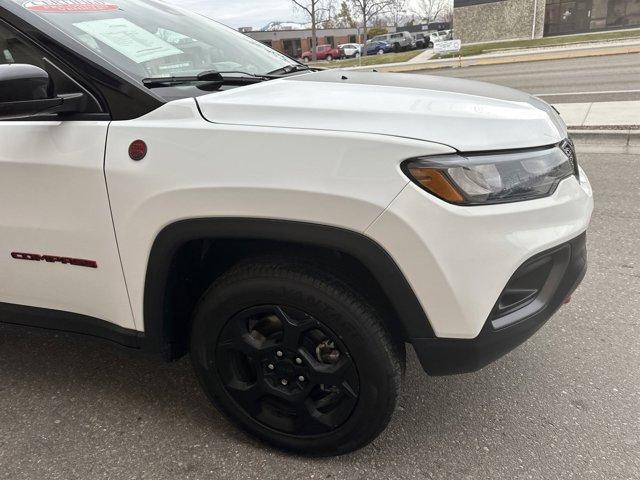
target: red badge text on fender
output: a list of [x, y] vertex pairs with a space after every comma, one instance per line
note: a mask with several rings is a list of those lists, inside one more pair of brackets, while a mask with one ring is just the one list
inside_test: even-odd
[[98, 268], [97, 262], [93, 260], [79, 259], [78, 258], [66, 257], [19, 252], [12, 252], [11, 257], [17, 260], [36, 261], [40, 262], [43, 261], [49, 263], [59, 263], [69, 265], [91, 268]]

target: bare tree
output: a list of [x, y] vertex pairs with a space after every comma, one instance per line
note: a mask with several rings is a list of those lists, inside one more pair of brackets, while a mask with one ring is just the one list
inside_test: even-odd
[[427, 24], [442, 18], [451, 12], [451, 0], [418, 0], [415, 2], [416, 6], [416, 12]]
[[339, 15], [334, 1], [326, 0], [324, 2], [324, 9], [320, 18], [318, 19], [323, 29], [337, 28], [338, 17]]
[[407, 0], [390, 0], [387, 10], [387, 17], [391, 24], [397, 27], [402, 23], [409, 19], [411, 13], [407, 11]]
[[319, 24], [320, 24], [323, 13], [327, 11], [330, 6], [333, 2], [330, 0], [291, 0], [296, 8], [307, 14], [310, 20], [312, 33], [311, 44], [312, 60], [317, 61], [317, 29]]
[[355, 28], [357, 25], [356, 21], [353, 18], [351, 10], [346, 0], [342, 0], [340, 10], [336, 17], [336, 23], [339, 28]]
[[[367, 38], [367, 26], [371, 19], [375, 18], [389, 8], [389, 6], [392, 0], [351, 0], [351, 3], [361, 20], [363, 28], [362, 44], [366, 44]], [[366, 55], [366, 48], [363, 48], [362, 55]]]
[[453, 24], [454, 16], [453, 10], [452, 8], [448, 8], [441, 16], [441, 20], [450, 24], [451, 25]]

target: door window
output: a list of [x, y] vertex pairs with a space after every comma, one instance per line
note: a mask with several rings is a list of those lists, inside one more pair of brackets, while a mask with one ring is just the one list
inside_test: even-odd
[[0, 64], [13, 64], [13, 63], [34, 65], [43, 68], [45, 67], [42, 54], [29, 45], [28, 45], [11, 30], [0, 23]]
[[[34, 65], [46, 71], [49, 75], [50, 81], [53, 86], [52, 91], [55, 95], [79, 93], [86, 93], [86, 104], [83, 109], [82, 113], [99, 113], [103, 111], [95, 97], [89, 93], [87, 89], [81, 86], [68, 75], [54, 65], [51, 61], [47, 60], [45, 54], [32, 44], [26, 40], [17, 32], [0, 21], [0, 65], [15, 64], [23, 64]], [[1, 97], [2, 92], [0, 89], [0, 102], [7, 101]]]

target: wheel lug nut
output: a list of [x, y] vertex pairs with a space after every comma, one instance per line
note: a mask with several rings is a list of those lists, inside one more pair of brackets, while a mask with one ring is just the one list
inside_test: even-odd
[[279, 357], [283, 357], [283, 352], [279, 350], [276, 352], [276, 356]]
[[270, 364], [267, 365], [268, 369], [270, 370], [274, 370], [275, 368], [275, 366], [274, 365], [270, 363]]
[[298, 357], [296, 358], [295, 359], [296, 364], [298, 364], [298, 365], [302, 364], [302, 359]]
[[288, 385], [288, 380], [286, 379], [282, 379], [281, 382], [282, 385], [284, 386]]
[[304, 382], [305, 381], [305, 377], [301, 375], [301, 376], [298, 377], [298, 379], [300, 382]]

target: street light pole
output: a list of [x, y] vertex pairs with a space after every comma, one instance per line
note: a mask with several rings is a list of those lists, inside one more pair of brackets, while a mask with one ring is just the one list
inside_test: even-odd
[[532, 35], [530, 38], [535, 39], [536, 30], [537, 18], [537, 14], [538, 0], [534, 0], [533, 11]]

